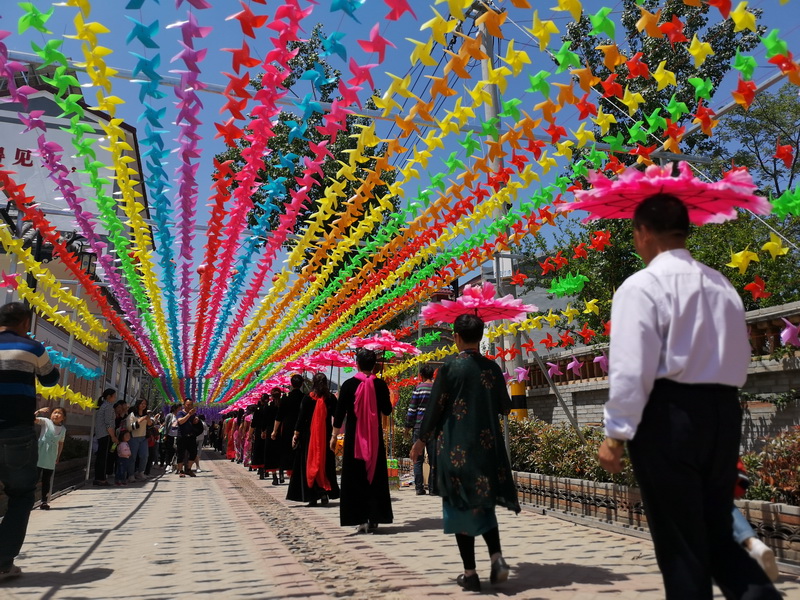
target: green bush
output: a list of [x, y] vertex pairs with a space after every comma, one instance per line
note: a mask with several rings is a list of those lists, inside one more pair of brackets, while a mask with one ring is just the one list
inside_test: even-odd
[[65, 438], [64, 446], [61, 455], [61, 461], [64, 461], [76, 458], [86, 458], [89, 451], [89, 441], [83, 440], [67, 435]]
[[583, 428], [582, 433], [587, 442], [584, 444], [570, 425], [552, 425], [537, 419], [528, 419], [520, 421], [509, 420], [509, 442], [512, 467], [514, 470], [568, 478], [583, 479], [600, 482], [610, 482], [631, 486], [636, 484], [629, 460], [624, 461], [624, 469], [622, 473], [613, 476], [602, 468], [597, 459], [598, 448], [604, 437], [603, 431], [592, 428]]
[[746, 454], [743, 459], [751, 484], [745, 497], [749, 499], [786, 503], [796, 506], [800, 505], [800, 425], [767, 440], [762, 452]]

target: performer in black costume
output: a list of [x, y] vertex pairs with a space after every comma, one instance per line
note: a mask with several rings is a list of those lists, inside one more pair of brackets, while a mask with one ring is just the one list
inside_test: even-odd
[[286, 498], [293, 501], [307, 502], [309, 506], [316, 506], [317, 502], [327, 505], [329, 500], [339, 498], [339, 488], [336, 477], [336, 461], [334, 452], [327, 446], [332, 432], [332, 420], [336, 405], [336, 397], [329, 391], [327, 377], [322, 373], [316, 373], [313, 378], [311, 392], [302, 398], [299, 415], [293, 434], [293, 443], [296, 447], [295, 462]]
[[[271, 438], [277, 442], [280, 459], [280, 466], [290, 477], [294, 468], [296, 450], [292, 446], [294, 430], [300, 411], [301, 402], [305, 394], [302, 389], [304, 381], [302, 375], [296, 374], [291, 377], [292, 390], [280, 400]], [[284, 478], [281, 477], [281, 484]]]
[[[392, 408], [388, 386], [382, 379], [377, 379], [372, 373], [376, 360], [376, 355], [372, 350], [360, 349], [357, 356], [359, 373], [342, 384], [334, 420], [334, 428], [330, 443], [331, 448], [335, 447], [336, 439], [346, 416], [346, 425], [342, 471], [342, 496], [340, 504], [340, 522], [342, 526], [358, 525], [358, 532], [370, 532], [375, 530], [379, 523], [391, 523], [393, 520], [381, 416], [391, 414]], [[359, 415], [370, 414], [374, 422], [364, 421], [359, 426]], [[356, 458], [363, 449], [369, 454], [364, 458]], [[364, 435], [369, 432], [369, 439]], [[371, 478], [368, 469], [372, 470]]]

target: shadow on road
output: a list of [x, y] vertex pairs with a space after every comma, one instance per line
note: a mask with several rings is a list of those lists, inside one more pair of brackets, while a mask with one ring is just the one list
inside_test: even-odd
[[[629, 579], [626, 575], [615, 573], [603, 567], [587, 566], [568, 563], [544, 564], [526, 563], [511, 564], [511, 573], [508, 581], [497, 587], [497, 591], [510, 596], [536, 589], [566, 587], [574, 584], [602, 586]], [[492, 586], [487, 586], [486, 592], [490, 590]]]
[[69, 573], [50, 571], [24, 571], [22, 576], [12, 579], [8, 579], [0, 584], [0, 588], [49, 587], [61, 588], [76, 585], [83, 585], [108, 578], [115, 570], [107, 568], [89, 568]]

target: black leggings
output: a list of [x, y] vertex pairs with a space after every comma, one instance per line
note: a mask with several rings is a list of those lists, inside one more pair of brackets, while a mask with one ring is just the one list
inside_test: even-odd
[[[455, 536], [465, 570], [473, 570], [476, 568], [475, 555], [475, 537], [463, 534], [455, 534]], [[498, 526], [488, 531], [482, 534], [482, 536], [487, 545], [490, 556], [501, 551], [499, 531]]]
[[51, 490], [51, 482], [53, 474], [53, 469], [48, 469], [41, 468], [39, 469], [41, 481], [41, 501], [44, 505], [48, 502]]
[[95, 480], [106, 481], [109, 465], [113, 456], [110, 453], [111, 441], [111, 437], [107, 435], [98, 439], [98, 446], [96, 455], [95, 470]]

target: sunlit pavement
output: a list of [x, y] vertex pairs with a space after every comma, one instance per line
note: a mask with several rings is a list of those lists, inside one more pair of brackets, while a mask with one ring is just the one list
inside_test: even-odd
[[[395, 522], [368, 536], [338, 525], [338, 503], [311, 508], [284, 500], [287, 485], [277, 486], [207, 451], [202, 472], [195, 478], [162, 475], [144, 483], [108, 488], [84, 487], [52, 501], [50, 511], [34, 510], [23, 552], [16, 563], [25, 571], [21, 578], [0, 582], [0, 598], [108, 599], [113, 598], [169, 599], [202, 596], [213, 598], [445, 598], [466, 596], [454, 583], [461, 566], [454, 539], [441, 532], [441, 501], [436, 497], [416, 495], [412, 487], [392, 492]], [[512, 569], [509, 581], [496, 587], [489, 584], [489, 560], [481, 540], [476, 541], [476, 551], [484, 594], [523, 599], [664, 598], [650, 542], [525, 511], [516, 516], [506, 510], [498, 513], [504, 554]], [[785, 598], [800, 598], [800, 578], [783, 576], [778, 585]]]

